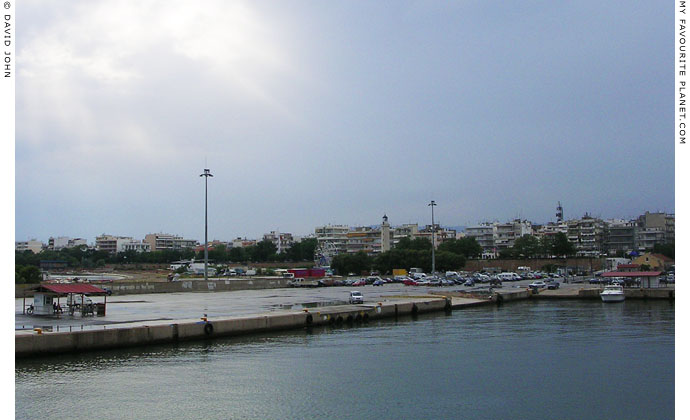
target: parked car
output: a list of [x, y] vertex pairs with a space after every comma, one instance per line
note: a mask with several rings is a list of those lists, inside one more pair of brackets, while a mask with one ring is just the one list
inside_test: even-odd
[[428, 285], [431, 286], [441, 286], [442, 284], [441, 279], [436, 277], [431, 277], [433, 278], [428, 279]]
[[548, 283], [547, 288], [549, 290], [554, 290], [559, 288], [560, 284], [560, 283], [553, 281]]
[[381, 279], [380, 279], [378, 280], [377, 280], [373, 282], [373, 286], [381, 286], [386, 283], [385, 282], [385, 281]]
[[366, 284], [366, 280], [364, 279], [359, 279], [352, 283], [351, 285], [355, 287], [365, 286]]
[[415, 280], [411, 278], [406, 278], [403, 282], [404, 285], [409, 286], [414, 286], [418, 285], [418, 282]]
[[352, 304], [359, 304], [363, 303], [363, 296], [361, 292], [357, 291], [352, 291], [350, 292], [349, 303]]
[[475, 286], [475, 282], [472, 278], [468, 279], [463, 283], [464, 286], [471, 287]]
[[529, 284], [529, 287], [532, 288], [541, 288], [546, 287], [546, 283], [544, 281], [538, 280]]
[[451, 286], [456, 284], [454, 280], [450, 279], [442, 279], [441, 281], [441, 285], [444, 286]]

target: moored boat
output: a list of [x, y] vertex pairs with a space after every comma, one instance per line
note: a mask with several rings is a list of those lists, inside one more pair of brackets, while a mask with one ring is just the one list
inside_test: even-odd
[[603, 291], [599, 294], [603, 302], [620, 302], [625, 300], [625, 296], [624, 291], [622, 287], [617, 285], [611, 285], [605, 287]]

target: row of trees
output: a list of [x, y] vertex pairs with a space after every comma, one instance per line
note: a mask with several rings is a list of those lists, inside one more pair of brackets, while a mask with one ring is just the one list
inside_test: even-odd
[[[88, 268], [101, 267], [107, 264], [167, 264], [175, 261], [195, 258], [204, 259], [204, 250], [197, 252], [191, 249], [169, 250], [146, 252], [127, 251], [114, 254], [89, 248], [83, 245], [78, 247], [66, 248], [55, 251], [45, 250], [37, 254], [30, 251], [15, 252], [15, 267], [26, 266], [40, 267], [40, 261], [66, 261], [69, 268]], [[260, 242], [253, 246], [238, 248], [228, 248], [223, 245], [216, 246], [209, 251], [209, 259], [217, 263], [275, 262], [296, 261], [312, 261], [317, 243], [316, 239], [310, 238], [297, 243], [278, 254], [276, 246], [272, 242], [265, 240]]]
[[[393, 269], [402, 268], [418, 267], [427, 272], [431, 272], [432, 262], [431, 242], [425, 238], [402, 238], [394, 249], [372, 257], [361, 251], [354, 254], [341, 254], [334, 257], [330, 266], [339, 274], [344, 275], [351, 273], [358, 274], [375, 270], [382, 273], [391, 273]], [[457, 240], [453, 239], [443, 242], [435, 252], [436, 271], [444, 271], [460, 269], [464, 267], [467, 259], [481, 255], [482, 249], [474, 238], [464, 238]]]
[[543, 257], [547, 258], [551, 256], [572, 256], [576, 253], [576, 249], [573, 243], [567, 240], [567, 236], [562, 231], [552, 236], [544, 236], [540, 238], [532, 235], [525, 235], [516, 239], [513, 247], [500, 251], [500, 258], [534, 258]]

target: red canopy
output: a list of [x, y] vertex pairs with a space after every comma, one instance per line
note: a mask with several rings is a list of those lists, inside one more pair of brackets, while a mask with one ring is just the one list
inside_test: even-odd
[[637, 272], [608, 272], [600, 274], [603, 277], [647, 277], [660, 276], [662, 272], [660, 271], [641, 271]]
[[33, 291], [46, 291], [53, 292], [59, 294], [68, 294], [72, 293], [81, 294], [106, 294], [106, 291], [100, 288], [87, 284], [43, 284], [39, 286]]

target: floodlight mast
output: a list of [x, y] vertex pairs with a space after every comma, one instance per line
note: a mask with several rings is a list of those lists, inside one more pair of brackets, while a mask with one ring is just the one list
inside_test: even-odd
[[208, 177], [212, 177], [214, 176], [210, 173], [210, 169], [204, 169], [204, 173], [199, 176], [201, 177], [205, 177], [205, 220], [204, 253], [204, 280], [208, 282], [208, 214], [207, 210], [208, 204]]
[[433, 199], [428, 206], [430, 206], [432, 211], [432, 227], [431, 225], [432, 233], [432, 276], [436, 272], [435, 267], [435, 232], [434, 211], [434, 207], [437, 205]]

